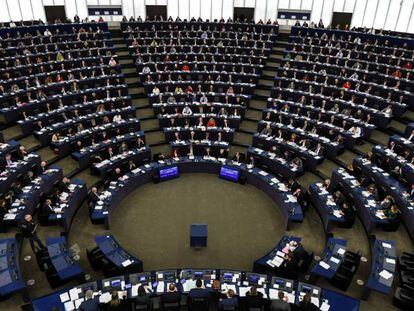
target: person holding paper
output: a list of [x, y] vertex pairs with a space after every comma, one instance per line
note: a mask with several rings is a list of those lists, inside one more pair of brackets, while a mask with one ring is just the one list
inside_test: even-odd
[[271, 311], [289, 311], [291, 310], [290, 305], [288, 302], [287, 297], [285, 297], [285, 295], [283, 291], [279, 291], [278, 294], [278, 299], [276, 300], [272, 300], [271, 307], [270, 306]]
[[80, 304], [79, 309], [79, 310], [84, 311], [99, 311], [99, 300], [98, 296], [94, 297], [93, 296], [93, 291], [91, 290], [87, 290], [85, 294], [85, 300]]
[[168, 289], [166, 293], [164, 293], [161, 297], [161, 302], [164, 303], [176, 303], [181, 301], [181, 296], [176, 287], [174, 283], [170, 283], [168, 286]]
[[235, 298], [235, 292], [231, 289], [230, 289], [227, 291], [226, 298], [222, 299], [220, 299], [219, 304], [219, 309], [222, 310], [225, 308], [228, 310], [232, 308], [236, 309], [238, 306], [238, 301], [236, 296]]
[[138, 294], [136, 298], [136, 303], [139, 305], [146, 305], [147, 307], [151, 305], [152, 303], [150, 299], [151, 296], [150, 293], [148, 293], [143, 285], [140, 285], [138, 288], [137, 292]]

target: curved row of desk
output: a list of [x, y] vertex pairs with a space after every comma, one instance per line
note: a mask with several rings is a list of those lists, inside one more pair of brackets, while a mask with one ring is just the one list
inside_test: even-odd
[[34, 299], [31, 304], [33, 310], [49, 310], [54, 307], [60, 310], [72, 311], [83, 302], [86, 290], [93, 290], [95, 295], [99, 296], [99, 302], [104, 303], [110, 301], [111, 291], [118, 291], [121, 296], [125, 295], [127, 300], [134, 300], [137, 296], [138, 286], [145, 285], [154, 298], [161, 295], [166, 291], [169, 283], [175, 283], [178, 290], [181, 294], [187, 294], [195, 285], [195, 280], [202, 279], [207, 289], [211, 292], [211, 296], [218, 298], [229, 289], [234, 290], [239, 299], [243, 299], [251, 286], [255, 285], [265, 298], [276, 300], [279, 291], [283, 291], [291, 304], [298, 304], [306, 293], [310, 293], [312, 302], [323, 310], [348, 311], [355, 311], [359, 309], [359, 300], [344, 295], [333, 291], [297, 281], [267, 275], [240, 271], [219, 269], [194, 269], [180, 269], [146, 272], [119, 276], [92, 282], [52, 293], [52, 294]]
[[222, 167], [226, 167], [238, 172], [241, 178], [250, 184], [258, 188], [268, 195], [278, 206], [281, 209], [284, 219], [285, 228], [288, 229], [290, 222], [301, 222], [303, 219], [303, 213], [301, 207], [294, 196], [289, 192], [284, 183], [274, 176], [256, 167], [240, 163], [225, 159], [218, 159], [211, 157], [199, 157], [185, 157], [149, 163], [141, 166], [124, 175], [123, 179], [111, 183], [108, 189], [100, 194], [100, 201], [96, 202], [91, 212], [91, 219], [93, 223], [105, 223], [106, 227], [110, 228], [110, 219], [115, 209], [127, 195], [142, 185], [151, 182], [159, 176], [160, 170], [171, 168], [177, 168], [179, 174], [184, 173], [204, 173], [219, 174]]

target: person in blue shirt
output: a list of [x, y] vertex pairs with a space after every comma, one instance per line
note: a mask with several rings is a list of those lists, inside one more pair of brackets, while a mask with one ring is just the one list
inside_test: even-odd
[[236, 296], [235, 298], [235, 292], [231, 289], [230, 289], [227, 291], [226, 298], [222, 299], [220, 299], [219, 303], [219, 307], [221, 310], [226, 309], [236, 309], [238, 306], [238, 300]]
[[79, 307], [79, 310], [86, 311], [99, 311], [99, 301], [98, 297], [93, 297], [93, 291], [91, 290], [87, 290], [85, 294], [85, 299], [81, 304]]

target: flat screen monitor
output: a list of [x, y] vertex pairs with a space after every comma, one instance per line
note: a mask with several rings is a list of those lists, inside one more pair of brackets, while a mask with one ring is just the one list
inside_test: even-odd
[[219, 177], [229, 181], [238, 182], [239, 178], [239, 170], [232, 168], [224, 166], [223, 165], [220, 169]]
[[168, 167], [160, 168], [159, 173], [160, 181], [163, 181], [172, 179], [177, 178], [179, 177], [178, 166], [170, 166]]

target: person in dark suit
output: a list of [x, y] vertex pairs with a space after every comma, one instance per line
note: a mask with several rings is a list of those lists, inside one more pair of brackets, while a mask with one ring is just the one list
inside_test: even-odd
[[181, 301], [181, 296], [176, 287], [174, 283], [170, 283], [168, 286], [168, 290], [161, 296], [161, 302], [164, 303], [176, 303]]
[[220, 299], [219, 304], [219, 309], [222, 310], [225, 308], [228, 309], [232, 308], [236, 309], [238, 306], [238, 301], [233, 290], [231, 289], [230, 288], [227, 292], [226, 296], [224, 299]]
[[64, 192], [69, 193], [69, 189], [68, 187], [70, 183], [70, 179], [69, 179], [65, 177], [59, 182], [58, 187], [59, 192]]
[[95, 203], [99, 201], [100, 200], [98, 192], [97, 187], [92, 187], [91, 191], [89, 192], [88, 197], [89, 203], [90, 205]]
[[24, 237], [28, 239], [33, 252], [36, 252], [36, 250], [34, 242], [36, 242], [38, 246], [40, 249], [44, 249], [45, 247], [37, 235], [37, 225], [33, 222], [32, 217], [32, 216], [28, 214], [24, 216], [26, 217], [25, 218], [21, 225], [21, 231]]
[[39, 168], [39, 174], [44, 174], [47, 170], [47, 163], [44, 161], [42, 161]]
[[99, 311], [99, 300], [98, 296], [94, 297], [93, 296], [93, 291], [91, 290], [87, 290], [85, 294], [85, 300], [80, 304], [79, 309], [79, 310], [84, 311]]
[[120, 168], [118, 167], [117, 167], [112, 174], [112, 180], [114, 181], [118, 181], [123, 175], [123, 174]]
[[251, 286], [250, 290], [246, 293], [246, 303], [248, 308], [261, 308], [264, 304], [263, 295], [262, 293], [257, 291], [257, 287], [255, 286]]
[[191, 289], [188, 295], [190, 299], [191, 297], [192, 299], [196, 298], [209, 298], [210, 296], [210, 294], [208, 290], [204, 287], [203, 286], [203, 282], [201, 279], [197, 279], [196, 282], [196, 288]]
[[271, 307], [270, 306], [271, 311], [290, 311], [291, 309], [289, 303], [286, 301], [284, 292], [283, 291], [279, 291], [278, 294], [278, 299], [276, 300], [272, 300]]
[[300, 186], [298, 182], [292, 179], [291, 178], [288, 182], [288, 187], [289, 191], [293, 193], [298, 189], [300, 189]]
[[309, 293], [308, 293], [304, 295], [302, 300], [299, 305], [299, 310], [308, 311], [314, 311], [318, 310], [318, 307], [311, 302], [311, 297]]
[[234, 156], [232, 158], [233, 161], [240, 163], [242, 162], [242, 155], [238, 152], [236, 152]]
[[41, 209], [41, 212], [39, 216], [42, 216], [47, 218], [49, 215], [54, 214], [53, 206], [52, 205], [52, 201], [50, 199], [46, 199], [45, 203], [44, 204]]

